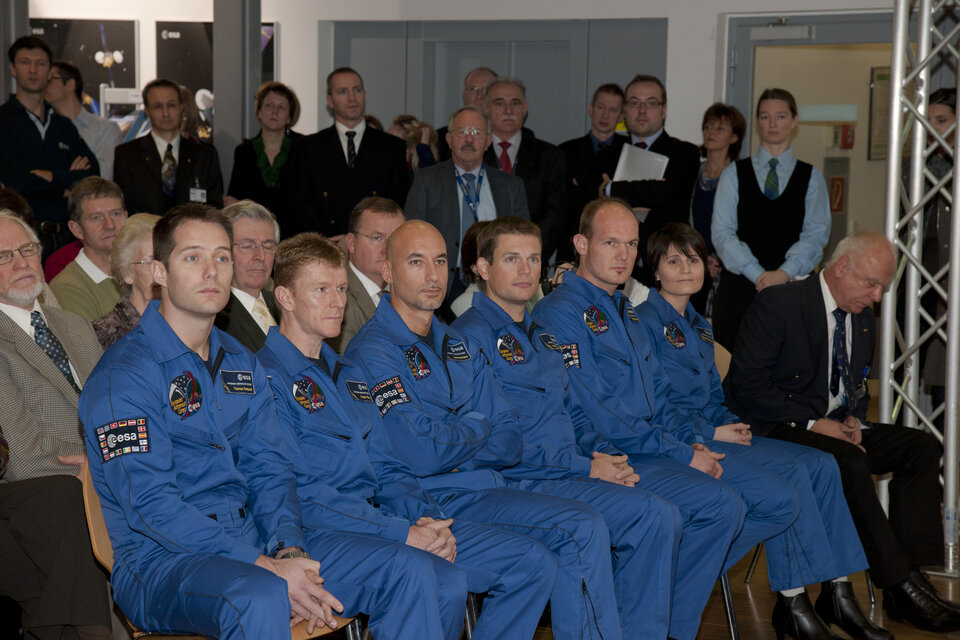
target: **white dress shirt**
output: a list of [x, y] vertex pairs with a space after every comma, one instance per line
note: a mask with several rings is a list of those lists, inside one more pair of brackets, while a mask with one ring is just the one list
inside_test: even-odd
[[82, 248], [75, 259], [76, 263], [83, 271], [94, 283], [98, 284], [111, 277], [106, 273], [95, 264], [92, 261], [86, 254], [84, 249]]
[[236, 297], [261, 329], [266, 336], [269, 328], [257, 313], [254, 312], [254, 304], [258, 299], [266, 303], [261, 292], [260, 297], [256, 298], [237, 288], [231, 287], [231, 291]]
[[338, 134], [344, 155], [345, 160], [348, 160], [347, 145], [347, 141], [346, 132], [351, 131], [355, 132], [354, 140], [355, 150], [358, 155], [359, 153], [361, 142], [366, 127], [365, 120], [361, 119], [361, 121], [352, 129], [343, 124], [339, 121], [335, 121], [335, 128]]
[[354, 266], [352, 262], [349, 262], [349, 267], [364, 287], [364, 289], [371, 299], [373, 301], [374, 307], [378, 306], [381, 296], [381, 287], [374, 282], [368, 277]]
[[[506, 141], [511, 144], [507, 149], [507, 154], [511, 163], [512, 173], [515, 173], [516, 167], [516, 160], [522, 136], [522, 130]], [[492, 137], [493, 141], [492, 146], [499, 165], [499, 161], [502, 151], [499, 142], [505, 141], [494, 134]]]

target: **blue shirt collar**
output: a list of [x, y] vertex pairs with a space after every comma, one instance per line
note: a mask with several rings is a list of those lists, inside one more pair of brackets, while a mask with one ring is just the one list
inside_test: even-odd
[[650, 136], [645, 138], [641, 138], [631, 134], [631, 143], [635, 145], [637, 143], [642, 141], [646, 143], [648, 149], [650, 148], [664, 132], [666, 130], [662, 127], [656, 132]]
[[[153, 300], [148, 305], [139, 323], [144, 339], [160, 362], [171, 361], [186, 354], [196, 354], [183, 343], [158, 310], [161, 300]], [[224, 334], [214, 326], [210, 334], [210, 352], [212, 358], [221, 348], [228, 353], [241, 354], [244, 348], [237, 342]]]
[[[265, 343], [265, 348], [269, 348], [273, 353], [281, 371], [287, 376], [294, 377], [317, 366], [310, 358], [305, 355], [285, 336], [281, 334], [277, 325], [269, 328]], [[334, 372], [338, 363], [342, 366], [350, 366], [350, 361], [338, 355], [330, 345], [325, 343], [321, 350], [320, 356], [327, 362], [330, 371]]]
[[[514, 327], [518, 324], [505, 310], [481, 291], [474, 293], [472, 303], [473, 307], [484, 321], [495, 331], [508, 327]], [[522, 323], [525, 331], [531, 326], [532, 320], [529, 312], [525, 309]]]

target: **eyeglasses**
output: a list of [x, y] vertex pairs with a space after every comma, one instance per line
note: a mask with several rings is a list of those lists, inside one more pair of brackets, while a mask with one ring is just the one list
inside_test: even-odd
[[481, 95], [485, 94], [485, 86], [471, 86], [465, 88], [465, 91], [470, 92]]
[[471, 135], [475, 137], [487, 132], [475, 127], [463, 127], [453, 131], [454, 135], [459, 138], [463, 138]]
[[48, 77], [48, 81], [59, 80], [65, 83], [65, 82], [63, 78], [64, 77], [51, 75]]
[[635, 100], [629, 100], [627, 103], [627, 107], [631, 109], [637, 110], [644, 108], [651, 110], [660, 108], [664, 103], [659, 100], [651, 98], [645, 101]]
[[262, 247], [263, 251], [270, 254], [276, 252], [277, 242], [270, 240], [258, 243], [254, 241], [247, 240], [240, 242], [236, 242], [232, 245], [241, 251], [251, 253], [255, 252]]
[[129, 263], [131, 266], [136, 265], [142, 265], [140, 266], [150, 265], [153, 261], [153, 257], [149, 255], [142, 258], [141, 260]]
[[37, 255], [40, 250], [40, 245], [37, 243], [29, 242], [20, 246], [13, 250], [4, 250], [0, 251], [0, 265], [5, 265], [11, 263], [14, 258], [14, 251], [17, 251], [24, 258], [29, 258]]
[[387, 239], [387, 236], [378, 233], [374, 234], [367, 234], [359, 232], [355, 232], [356, 235], [364, 236], [370, 240], [374, 245], [381, 245], [385, 243]]

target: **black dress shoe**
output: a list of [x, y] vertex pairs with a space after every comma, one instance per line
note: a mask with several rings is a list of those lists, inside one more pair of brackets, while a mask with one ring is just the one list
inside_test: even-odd
[[785, 636], [800, 640], [839, 640], [838, 636], [833, 633], [815, 611], [806, 592], [793, 597], [785, 597], [781, 594], [777, 593], [777, 602], [773, 611], [772, 622], [778, 640], [783, 640]]
[[936, 632], [946, 632], [960, 630], [960, 613], [948, 607], [937, 598], [931, 596], [922, 586], [911, 578], [895, 585], [884, 589], [883, 600], [884, 609], [891, 619], [899, 622], [905, 619], [914, 626], [921, 629]]
[[926, 573], [919, 569], [910, 569], [909, 574], [910, 578], [915, 584], [929, 595], [943, 604], [947, 608], [953, 611], [960, 613], [960, 605], [949, 600], [942, 596], [936, 588], [930, 581]]
[[816, 602], [815, 611], [827, 625], [835, 624], [856, 640], [893, 640], [893, 634], [871, 622], [863, 613], [854, 593], [851, 582], [823, 582], [821, 593]]

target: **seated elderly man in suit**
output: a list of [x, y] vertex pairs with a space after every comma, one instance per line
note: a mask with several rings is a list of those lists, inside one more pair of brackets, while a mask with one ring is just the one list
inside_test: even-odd
[[532, 131], [522, 127], [528, 112], [525, 84], [520, 79], [509, 77], [496, 77], [489, 82], [486, 89], [484, 106], [490, 119], [493, 136], [491, 145], [484, 154], [484, 162], [523, 180], [530, 219], [540, 227], [543, 241], [542, 254], [545, 262], [552, 256], [561, 238], [566, 210], [566, 174], [564, 154], [559, 148], [535, 137]]
[[339, 336], [326, 341], [338, 353], [342, 355], [353, 336], [374, 314], [381, 297], [387, 286], [382, 274], [382, 267], [386, 257], [386, 244], [389, 237], [396, 228], [405, 221], [403, 212], [398, 204], [390, 199], [378, 197], [367, 197], [360, 201], [351, 212], [348, 233], [345, 239], [348, 257], [346, 304], [343, 311], [343, 319]]
[[223, 182], [217, 151], [212, 145], [185, 138], [180, 133], [184, 109], [179, 86], [171, 80], [161, 78], [150, 81], [142, 91], [143, 102], [152, 127], [150, 134], [115, 147], [114, 180], [122, 189], [128, 209], [134, 212], [146, 212], [161, 215], [174, 206], [191, 202], [210, 204], [219, 208], [223, 203]]
[[[833, 454], [840, 469], [845, 497], [865, 551], [874, 583], [884, 590], [883, 606], [893, 620], [905, 619], [918, 628], [941, 632], [960, 629], [960, 616], [956, 606], [943, 600], [918, 567], [942, 562], [943, 540], [939, 478], [940, 445], [934, 437], [919, 430], [865, 421], [869, 395], [865, 386], [874, 346], [876, 323], [872, 308], [893, 278], [896, 264], [894, 248], [886, 238], [875, 232], [860, 232], [842, 239], [820, 275], [766, 289], [758, 294], [742, 322], [724, 386], [729, 408], [751, 426], [754, 434], [810, 446]], [[884, 512], [876, 495], [871, 475], [891, 473], [889, 517]]]
[[7, 210], [0, 210], [0, 413], [0, 432], [9, 444], [10, 455], [5, 470], [0, 467], [0, 553], [5, 567], [0, 572], [0, 592], [21, 604], [24, 637], [55, 640], [64, 637], [109, 639], [111, 624], [105, 575], [92, 556], [77, 473], [85, 459], [77, 411], [79, 392], [100, 356], [100, 346], [90, 325], [78, 315], [37, 302], [43, 283], [38, 236], [28, 225]]
[[279, 240], [279, 226], [273, 214], [264, 207], [250, 200], [242, 200], [224, 208], [223, 213], [231, 220], [233, 227], [233, 246], [232, 251], [234, 266], [229, 302], [216, 316], [215, 325], [238, 340], [251, 351], [256, 352], [263, 346], [269, 328], [278, 324], [279, 317], [272, 289], [266, 289], [271, 277], [276, 247]]
[[477, 106], [464, 106], [453, 113], [449, 120], [447, 138], [451, 151], [451, 159], [417, 171], [407, 200], [406, 213], [408, 218], [424, 220], [436, 227], [445, 240], [450, 271], [447, 300], [452, 301], [466, 289], [466, 285], [458, 275], [460, 244], [468, 228], [475, 222], [509, 215], [530, 219], [522, 180], [483, 163], [484, 154], [491, 142], [491, 122]]

